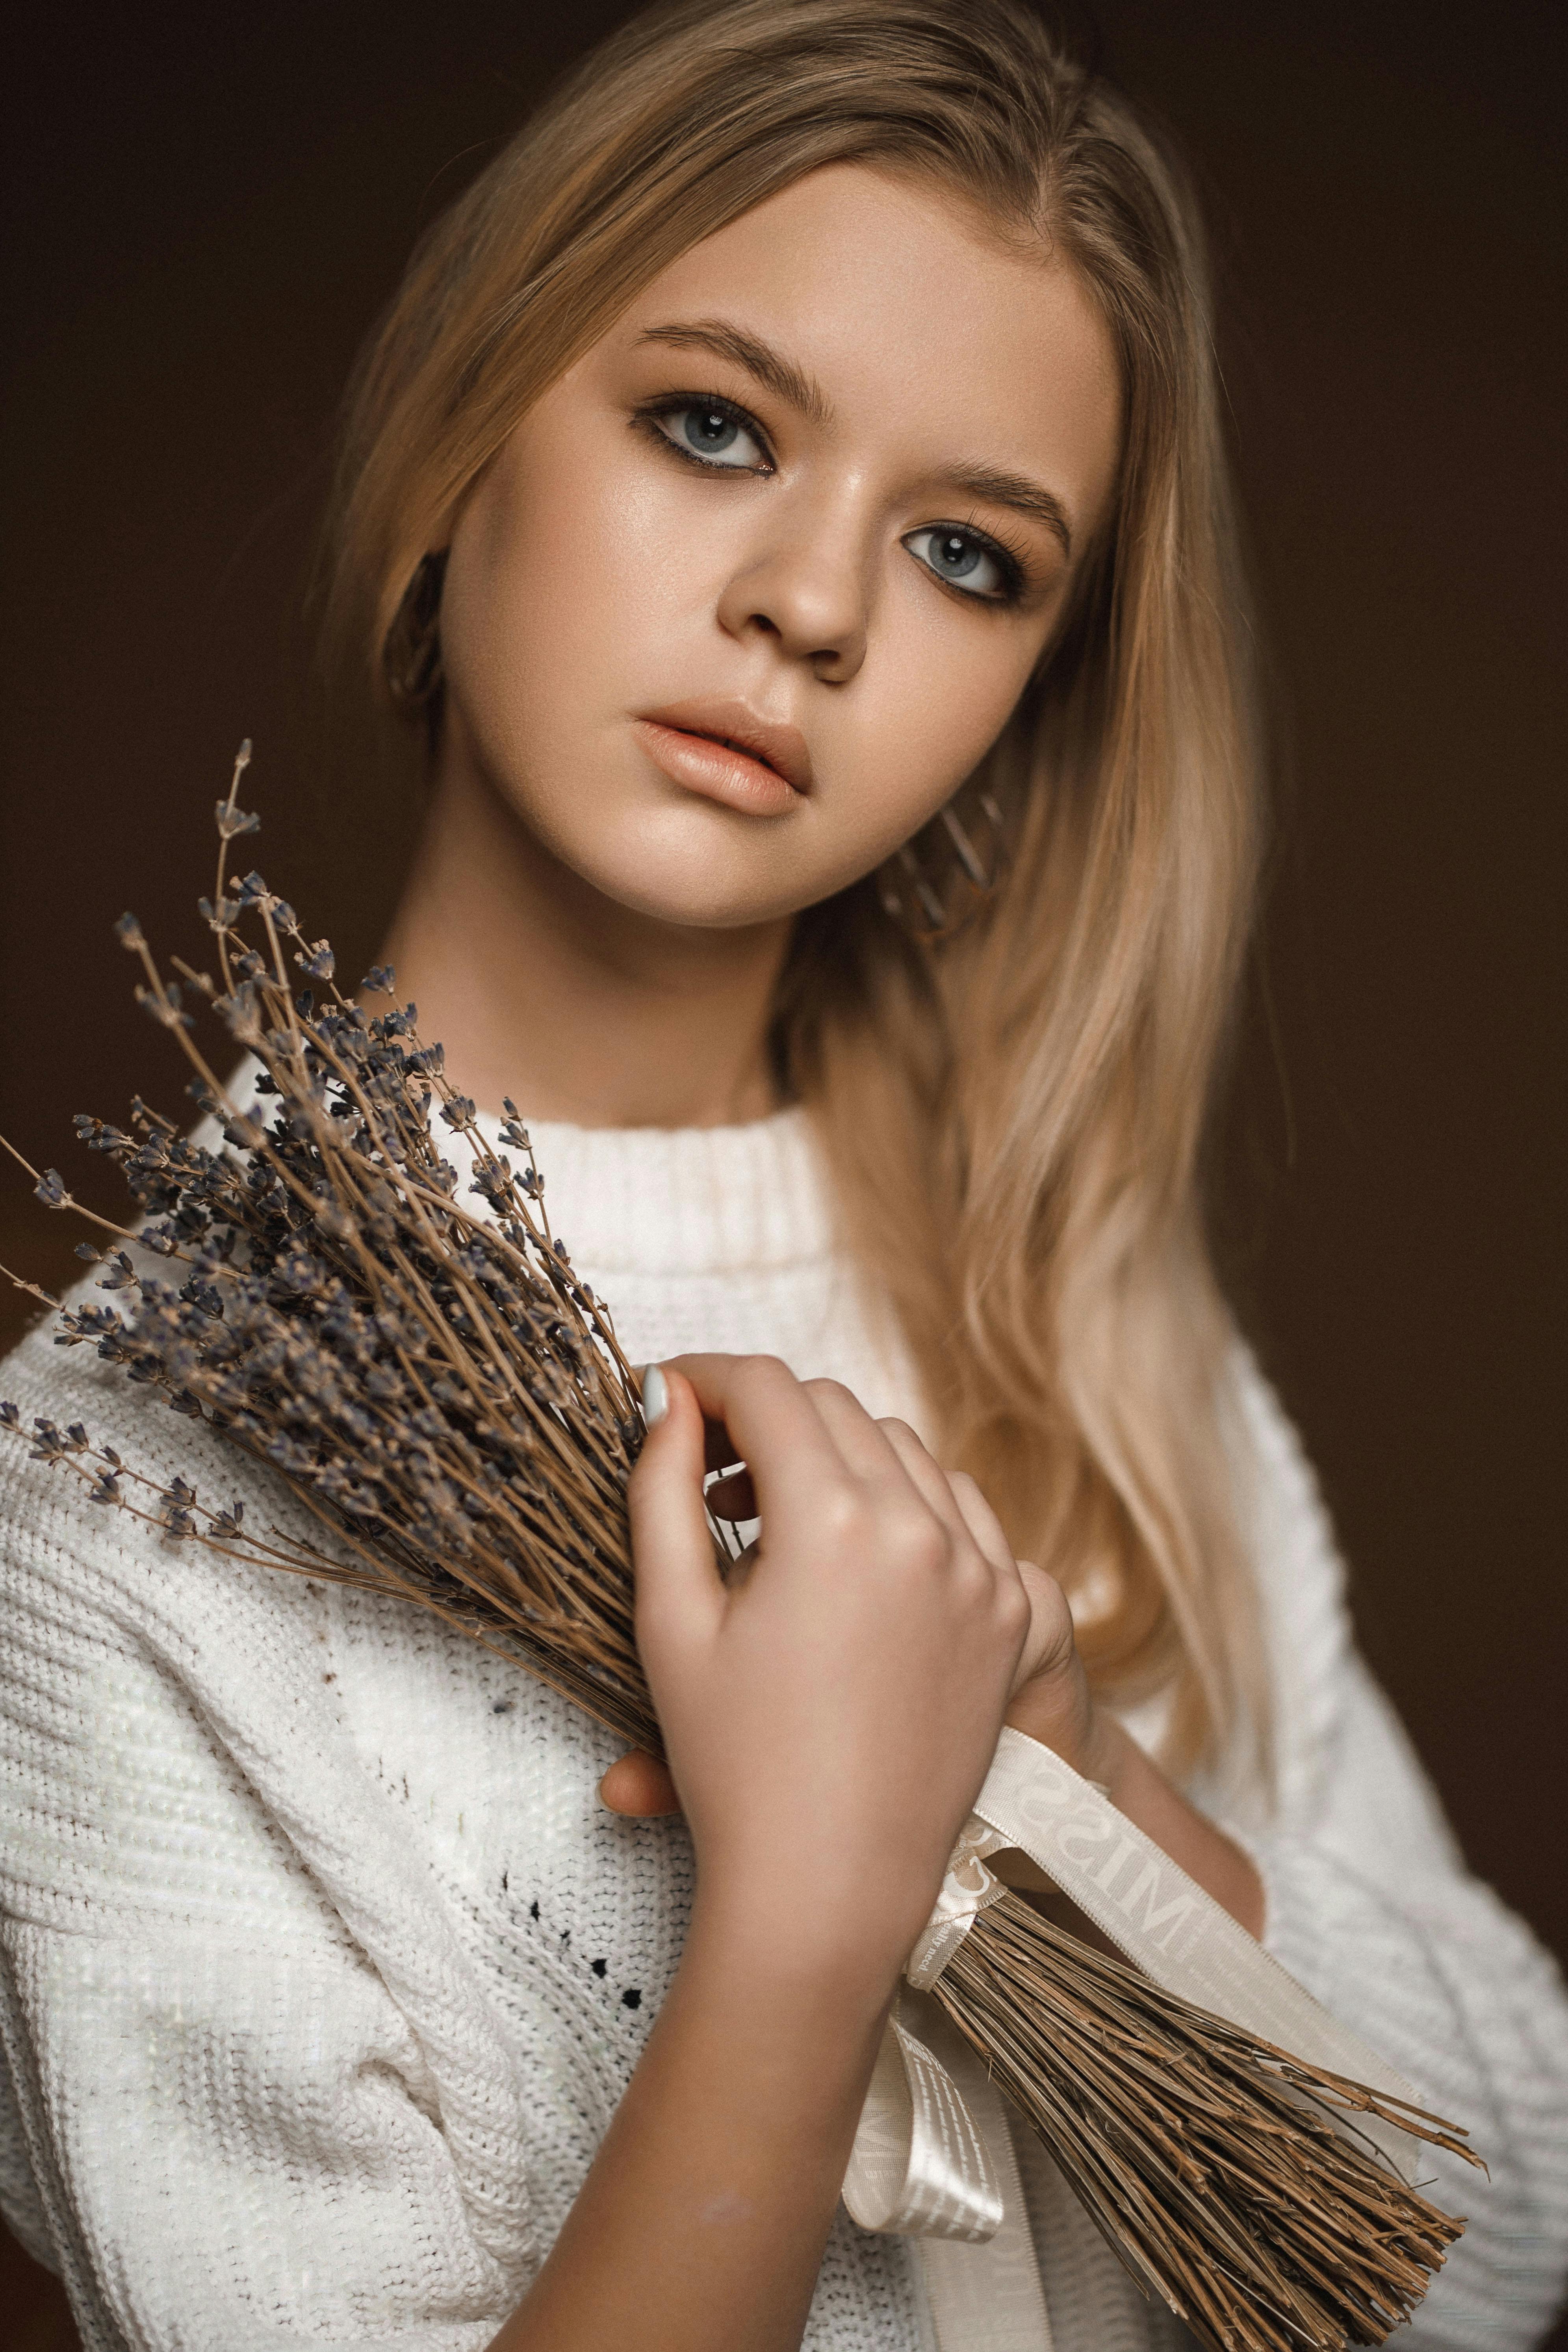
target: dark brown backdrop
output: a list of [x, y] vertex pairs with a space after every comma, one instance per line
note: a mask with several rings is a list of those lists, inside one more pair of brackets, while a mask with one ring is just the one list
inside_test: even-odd
[[[1563, 378], [1563, 187], [1554, 155], [1561, 75], [1541, 11], [1506, 0], [1481, 13], [1337, 0], [1289, 12], [1244, 0], [1103, 0], [1108, 62], [1176, 127], [1207, 184], [1226, 289], [1225, 351], [1289, 756], [1267, 945], [1226, 1136], [1225, 1243], [1239, 1302], [1315, 1455], [1355, 1570], [1359, 1622], [1478, 1864], [1561, 1950], [1568, 1947], [1568, 1887], [1542, 1871], [1542, 1829], [1563, 1807], [1557, 1064], [1552, 1052], [1563, 741], [1561, 572], [1567, 520], [1554, 415]], [[108, 925], [129, 904], [166, 940], [195, 942], [190, 901], [208, 883], [208, 810], [239, 735], [256, 737], [266, 864], [356, 967], [372, 953], [407, 838], [399, 795], [324, 756], [299, 606], [340, 382], [417, 227], [511, 127], [537, 84], [623, 8], [275, 0], [261, 11], [91, 7], [36, 16], [7, 68], [5, 168], [12, 179], [4, 479], [4, 934], [0, 940], [0, 1126], [31, 1156], [74, 1167], [68, 1115], [89, 1106], [114, 1117], [149, 1069], [175, 1070], [134, 1013]], [[66, 1265], [67, 1236], [0, 1179], [0, 1255], [47, 1278]], [[17, 2343], [68, 2341], [46, 2299]]]

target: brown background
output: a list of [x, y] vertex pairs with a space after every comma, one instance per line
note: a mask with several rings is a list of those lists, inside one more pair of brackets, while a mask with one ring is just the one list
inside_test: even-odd
[[[1553, 1051], [1564, 762], [1561, 583], [1567, 520], [1557, 415], [1564, 376], [1561, 71], [1542, 8], [1327, 4], [1289, 11], [1247, 0], [1106, 0], [1098, 16], [1109, 64], [1175, 126], [1207, 186], [1226, 287], [1224, 348], [1279, 694], [1286, 782], [1266, 948], [1226, 1129], [1223, 1241], [1239, 1303], [1316, 1458], [1353, 1564], [1359, 1623], [1479, 1867], [1555, 1946], [1568, 1949], [1568, 1885], [1544, 1857], [1564, 1801], [1559, 1061]], [[265, 864], [358, 970], [373, 952], [408, 837], [403, 796], [327, 749], [300, 608], [340, 383], [417, 228], [510, 129], [541, 80], [623, 8], [275, 0], [260, 10], [82, 7], [35, 19], [7, 67], [5, 167], [14, 179], [7, 270], [1, 724], [5, 758], [0, 1129], [94, 1195], [67, 1129], [78, 1108], [118, 1117], [136, 1085], [177, 1100], [165, 1044], [128, 1008], [130, 972], [108, 930], [126, 905], [170, 945], [197, 945], [190, 902], [208, 883], [209, 809], [240, 735], [256, 737]], [[0, 1178], [0, 1255], [52, 1280], [74, 1239]], [[26, 2317], [20, 2348], [71, 2340], [37, 2273], [12, 2255]]]

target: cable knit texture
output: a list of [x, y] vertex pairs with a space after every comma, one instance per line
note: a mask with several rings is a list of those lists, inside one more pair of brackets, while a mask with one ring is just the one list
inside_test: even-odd
[[[504, 1662], [405, 1604], [231, 1565], [161, 1541], [13, 1446], [0, 1449], [0, 1565], [6, 1628], [0, 1685], [0, 2205], [16, 2235], [66, 2280], [88, 2352], [264, 2352], [292, 2342], [480, 2352], [522, 2293], [571, 2205], [677, 1966], [692, 1889], [691, 1853], [679, 1822], [623, 1823], [598, 1807], [595, 1788], [617, 1743]], [[1477, 2137], [1492, 2179], [1435, 2159], [1436, 2192], [1472, 2222], [1408, 2334], [1412, 2352], [1525, 2352], [1549, 2321], [1568, 2240], [1568, 2009], [1551, 1961], [1463, 1865], [1399, 1726], [1352, 1648], [1331, 1535], [1292, 1433], [1249, 1360], [1238, 1357], [1238, 1475], [1246, 1478], [1278, 1696], [1279, 1785], [1274, 1811], [1223, 1770], [1196, 1790], [1248, 1843], [1267, 1881], [1269, 1948], [1323, 2001]], [[534, 1129], [556, 1222], [583, 1272], [609, 1296], [634, 1361], [701, 1347], [766, 1351], [849, 1383], [875, 1412], [922, 1417], [908, 1360], [841, 1253], [806, 1121], [790, 1112], [743, 1129], [678, 1133]], [[205, 1433], [39, 1331], [7, 1361], [0, 1387], [31, 1413], [81, 1420], [136, 1465], [244, 1502], [251, 1523], [301, 1525], [289, 1499]], [[1059, 2352], [1155, 2352], [1191, 2340], [1141, 2298], [1034, 2144], [1020, 2149]], [[809, 2352], [918, 2352], [931, 2330], [908, 2245], [859, 2232], [839, 2213], [804, 2339]]]

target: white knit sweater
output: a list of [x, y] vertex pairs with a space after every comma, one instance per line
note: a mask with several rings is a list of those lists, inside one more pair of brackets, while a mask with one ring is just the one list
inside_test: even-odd
[[[267, 2352], [291, 2342], [479, 2352], [521, 2295], [572, 2203], [678, 1962], [693, 1874], [681, 1824], [621, 1822], [598, 1807], [595, 1788], [617, 1743], [500, 1660], [405, 1605], [223, 1564], [196, 1547], [168, 1548], [9, 1443], [0, 1447], [0, 2201], [11, 2228], [67, 2282], [88, 2352]], [[1320, 1999], [1474, 2134], [1491, 2181], [1435, 2157], [1436, 2196], [1472, 2221], [1407, 2336], [1411, 2347], [1524, 2352], [1547, 2324], [1568, 2248], [1568, 2010], [1552, 1963], [1462, 1864], [1399, 1726], [1353, 1650], [1330, 1529], [1292, 1433], [1254, 1368], [1238, 1370], [1256, 1474], [1247, 1482], [1276, 1685], [1280, 1770], [1277, 1810], [1215, 1782], [1205, 1794], [1248, 1843], [1267, 1880], [1268, 1947]], [[695, 1347], [778, 1352], [803, 1374], [836, 1374], [877, 1410], [921, 1418], [906, 1362], [867, 1312], [834, 1236], [805, 1123], [788, 1113], [749, 1128], [679, 1134], [535, 1129], [556, 1222], [637, 1360]], [[113, 1442], [132, 1464], [188, 1476], [265, 1526], [291, 1507], [218, 1444], [79, 1350], [57, 1351], [37, 1333], [4, 1366], [0, 1392]], [[1129, 2352], [1187, 2340], [1142, 2302], [1042, 2158], [1029, 2159], [1028, 2189], [1059, 2352]], [[839, 2214], [805, 2339], [811, 2352], [914, 2352], [930, 2336], [909, 2246], [860, 2232]]]

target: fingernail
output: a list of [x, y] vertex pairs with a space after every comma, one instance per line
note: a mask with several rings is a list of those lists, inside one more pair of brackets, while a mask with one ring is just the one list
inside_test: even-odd
[[655, 1364], [644, 1370], [641, 1383], [641, 1393], [645, 1422], [650, 1429], [665, 1416], [668, 1402], [668, 1384], [660, 1369]]

